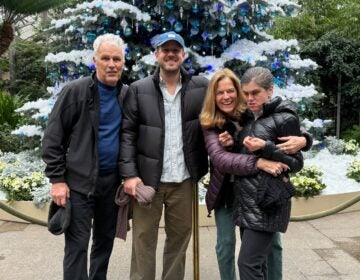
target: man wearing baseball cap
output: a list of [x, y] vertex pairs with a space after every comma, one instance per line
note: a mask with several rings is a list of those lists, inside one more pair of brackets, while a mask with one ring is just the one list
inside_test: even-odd
[[120, 165], [120, 171], [124, 181], [124, 191], [130, 195], [135, 196], [137, 191], [136, 187], [139, 183], [155, 187], [156, 193], [152, 201], [150, 209], [144, 209], [135, 202], [133, 212], [133, 241], [130, 279], [155, 280], [156, 254], [159, 224], [164, 207], [164, 215], [166, 238], [164, 250], [162, 279], [167, 280], [184, 279], [186, 250], [191, 236], [192, 222], [192, 204], [194, 185], [208, 170], [207, 155], [198, 117], [200, 113], [208, 82], [206, 78], [191, 75], [181, 66], [185, 58], [185, 46], [184, 39], [178, 34], [172, 31], [158, 35], [155, 39], [155, 56], [159, 66], [153, 74], [130, 85], [128, 94], [124, 104], [124, 115], [121, 140]]

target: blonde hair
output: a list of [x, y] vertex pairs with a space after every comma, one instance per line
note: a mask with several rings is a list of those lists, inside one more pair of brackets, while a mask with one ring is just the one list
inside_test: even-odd
[[245, 111], [246, 107], [245, 99], [242, 93], [241, 88], [240, 81], [237, 77], [234, 72], [227, 68], [217, 71], [211, 79], [208, 86], [201, 113], [200, 114], [200, 121], [201, 125], [205, 128], [222, 128], [228, 116], [219, 109], [216, 104], [216, 94], [219, 82], [225, 78], [229, 78], [232, 82], [236, 90], [237, 94], [237, 104], [233, 116], [230, 116], [240, 120], [241, 114]]

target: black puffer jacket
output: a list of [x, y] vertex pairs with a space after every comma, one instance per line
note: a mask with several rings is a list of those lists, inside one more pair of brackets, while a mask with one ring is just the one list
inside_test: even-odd
[[[159, 84], [160, 80], [159, 75], [159, 68], [154, 74], [144, 79], [137, 81], [130, 85], [128, 94], [124, 102], [124, 116], [122, 130], [120, 161], [120, 172], [123, 177], [139, 176], [146, 185], [154, 186], [157, 190], [160, 181], [163, 165], [164, 143], [165, 131], [164, 108], [163, 98]], [[208, 83], [207, 79], [202, 77], [190, 76], [182, 67], [181, 72], [182, 81], [181, 96], [182, 130], [183, 138], [183, 147], [185, 162], [192, 179], [196, 182], [205, 175], [208, 169], [208, 159], [201, 128], [199, 120], [199, 116], [202, 106]]]
[[[252, 136], [267, 140], [266, 148], [259, 152], [259, 156], [273, 160], [286, 163], [290, 168], [292, 172], [298, 172], [303, 166], [303, 159], [300, 152], [294, 155], [287, 155], [275, 146], [278, 142], [278, 137], [285, 136], [301, 136], [299, 121], [294, 108], [290, 102], [281, 100], [281, 98], [277, 97], [264, 104], [262, 116], [255, 121], [251, 112], [247, 112], [246, 117], [246, 122], [243, 130], [240, 134], [238, 139], [241, 144], [246, 136]], [[235, 197], [234, 208], [234, 215], [235, 223], [241, 227], [254, 230], [276, 232], [285, 232], [290, 219], [291, 200], [281, 206], [270, 210], [264, 210], [256, 203], [257, 192], [259, 184], [262, 180], [262, 176], [271, 176], [261, 171], [259, 174], [253, 176], [237, 177], [234, 186]], [[249, 151], [243, 146], [241, 146], [239, 153], [249, 154]]]

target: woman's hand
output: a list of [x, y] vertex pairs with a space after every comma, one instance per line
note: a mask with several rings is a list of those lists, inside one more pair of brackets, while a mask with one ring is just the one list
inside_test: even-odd
[[306, 138], [302, 136], [287, 136], [283, 137], [279, 137], [278, 139], [281, 141], [283, 141], [283, 143], [277, 145], [277, 147], [281, 149], [285, 154], [294, 154], [306, 146]]
[[253, 152], [264, 148], [266, 143], [264, 140], [260, 139], [261, 138], [247, 136], [247, 137], [244, 138], [243, 144], [249, 151]]
[[278, 176], [279, 175], [283, 172], [285, 172], [289, 170], [289, 167], [285, 164], [284, 163], [275, 161], [269, 160], [263, 158], [259, 158], [256, 163], [256, 166], [257, 168], [274, 176]]
[[233, 137], [226, 131], [220, 134], [219, 135], [219, 143], [222, 145], [220, 146], [227, 147], [232, 146], [234, 143]]

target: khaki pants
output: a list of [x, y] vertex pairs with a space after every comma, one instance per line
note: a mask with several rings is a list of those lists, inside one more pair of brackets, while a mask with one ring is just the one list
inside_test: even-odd
[[132, 253], [130, 277], [131, 280], [154, 280], [156, 268], [156, 251], [158, 236], [158, 230], [164, 204], [164, 216], [166, 237], [163, 255], [163, 265], [162, 280], [182, 280], [184, 277], [186, 253], [192, 230], [192, 202], [194, 189], [192, 181], [189, 179], [181, 183], [161, 183], [157, 192], [152, 202], [150, 209], [141, 207], [136, 203], [134, 203], [133, 214], [133, 231]]

